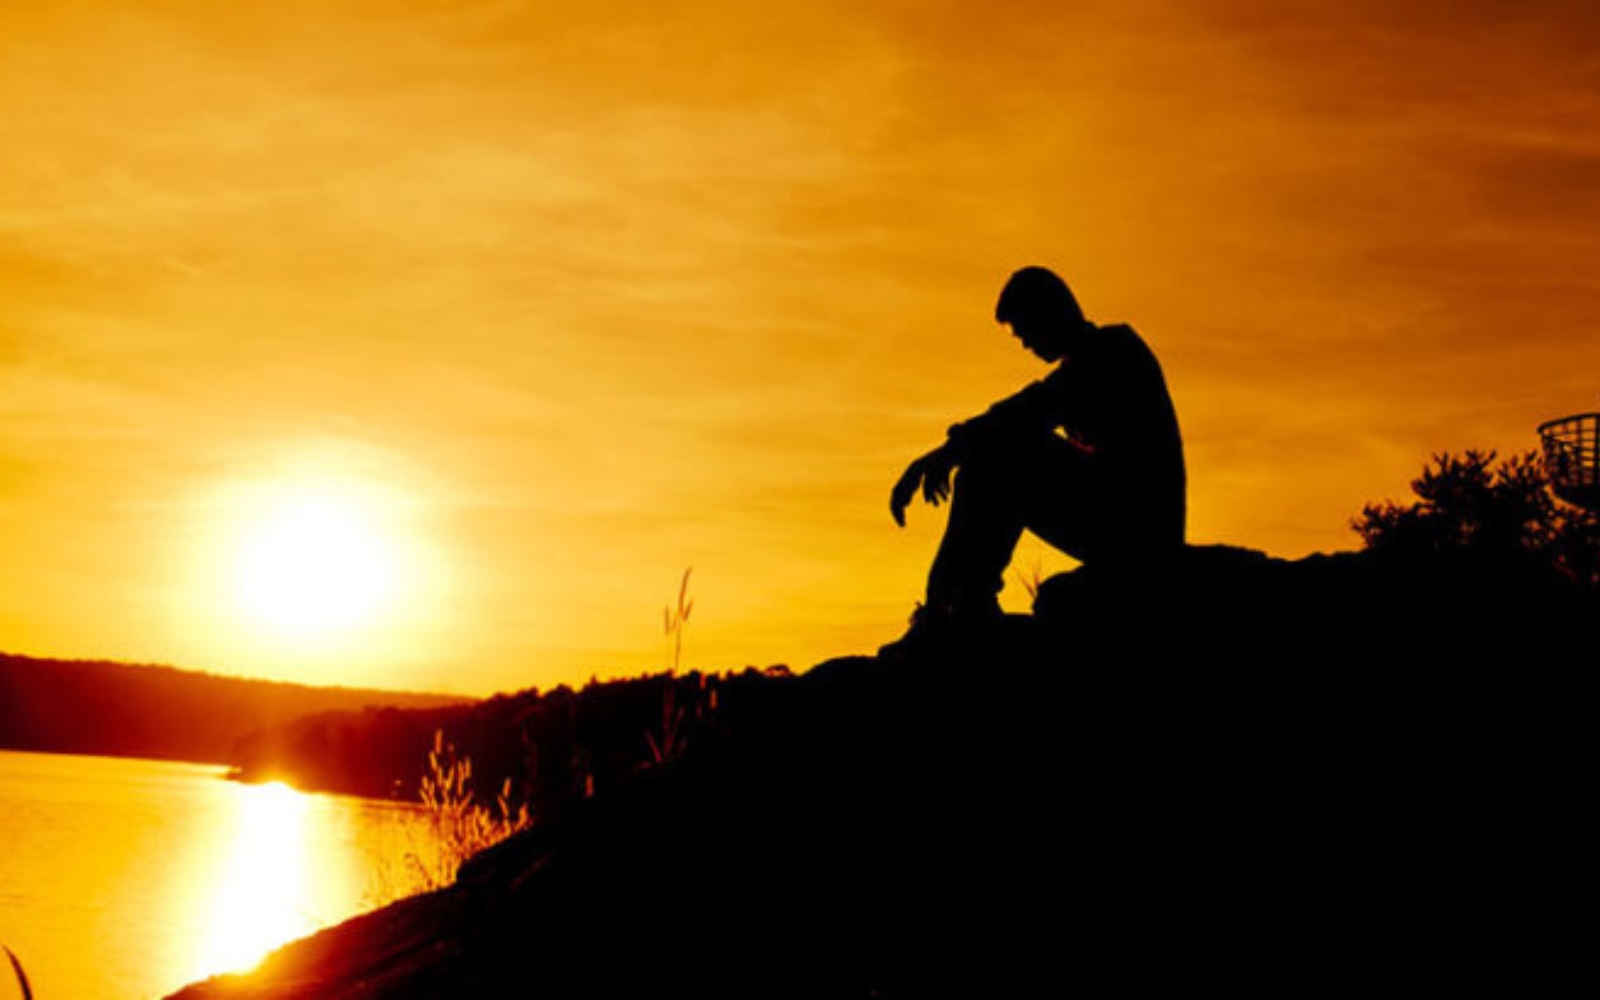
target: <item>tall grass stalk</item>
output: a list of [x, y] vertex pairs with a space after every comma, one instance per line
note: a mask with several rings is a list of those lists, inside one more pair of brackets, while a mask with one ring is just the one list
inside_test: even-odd
[[1016, 578], [1028, 595], [1031, 604], [1037, 601], [1040, 589], [1044, 579], [1044, 572], [1042, 563], [1036, 556], [1026, 571], [1019, 569], [1014, 574]]
[[686, 569], [682, 577], [675, 606], [665, 607], [663, 614], [664, 632], [671, 646], [671, 662], [664, 684], [662, 720], [659, 732], [647, 732], [646, 736], [654, 764], [663, 764], [680, 756], [683, 750], [683, 737], [684, 709], [676, 703], [676, 678], [681, 665], [683, 637], [694, 603], [688, 592], [692, 567]]
[[471, 789], [472, 763], [469, 757], [458, 754], [454, 745], [445, 741], [442, 730], [436, 730], [433, 748], [429, 755], [429, 771], [421, 780], [420, 799], [428, 813], [433, 835], [432, 849], [426, 852], [413, 852], [408, 857], [420, 889], [425, 891], [452, 884], [460, 864], [473, 855], [531, 825], [531, 819], [527, 805], [511, 806], [511, 778], [505, 778], [497, 795], [493, 809], [478, 802]]
[[33, 1000], [33, 996], [28, 978], [18, 957], [6, 946], [0, 944], [0, 950], [4, 950], [22, 992], [23, 1000]]

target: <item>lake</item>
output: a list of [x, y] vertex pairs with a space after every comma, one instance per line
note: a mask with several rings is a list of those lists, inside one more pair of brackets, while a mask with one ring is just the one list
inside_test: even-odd
[[[217, 972], [250, 968], [273, 948], [391, 900], [414, 886], [407, 852], [427, 856], [431, 842], [425, 815], [414, 805], [299, 792], [278, 784], [250, 786], [224, 780], [221, 766], [0, 751], [0, 941], [20, 957], [38, 1000], [135, 1000], [160, 997]], [[0, 955], [0, 999], [21, 995]]]

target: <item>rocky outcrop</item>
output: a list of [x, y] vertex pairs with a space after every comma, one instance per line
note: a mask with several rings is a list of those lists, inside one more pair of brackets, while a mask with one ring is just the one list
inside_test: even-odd
[[1237, 994], [1505, 985], [1525, 995], [1577, 968], [1583, 929], [1571, 915], [1593, 898], [1591, 788], [1592, 646], [1600, 616], [1592, 595], [1518, 568], [1386, 563], [1361, 554], [1288, 561], [1222, 548], [1193, 550], [1180, 563], [1121, 579], [1078, 572], [1043, 585], [1034, 613], [906, 657], [840, 659], [764, 685], [724, 712], [717, 738], [471, 860], [453, 887], [367, 915], [280, 950], [256, 974], [197, 983], [179, 997], [845, 997], [1004, 996], [1213, 987]]

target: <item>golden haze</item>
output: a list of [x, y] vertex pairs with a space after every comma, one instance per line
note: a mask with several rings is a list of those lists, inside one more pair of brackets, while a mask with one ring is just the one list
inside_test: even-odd
[[[659, 613], [690, 564], [697, 603], [686, 658], [712, 670], [870, 650], [898, 632], [919, 591], [943, 515], [920, 507], [900, 533], [885, 510], [893, 477], [947, 425], [1042, 373], [989, 319], [994, 295], [1011, 268], [1036, 261], [1061, 270], [1096, 320], [1132, 322], [1162, 355], [1188, 438], [1193, 536], [1293, 555], [1354, 545], [1347, 521], [1368, 501], [1398, 495], [1434, 450], [1530, 448], [1538, 421], [1593, 406], [1600, 387], [1600, 154], [1597, 8], [1581, 2], [1285, 5], [1258, 0], [1163, 0], [1065, 5], [862, 2], [767, 6], [495, 3], [6, 4], [0, 16], [0, 648], [46, 655], [136, 659], [321, 682], [486, 692], [664, 667]], [[361, 511], [394, 588], [342, 630], [266, 629], [236, 601], [237, 567], [285, 488]]]

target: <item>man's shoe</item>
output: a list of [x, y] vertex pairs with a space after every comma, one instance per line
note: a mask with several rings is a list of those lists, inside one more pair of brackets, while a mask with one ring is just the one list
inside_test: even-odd
[[919, 604], [911, 615], [909, 628], [900, 638], [881, 647], [877, 653], [880, 658], [903, 659], [949, 649], [988, 633], [1006, 618], [996, 599], [991, 598], [985, 602], [959, 605], [943, 604]]

